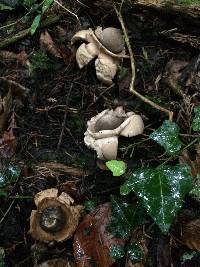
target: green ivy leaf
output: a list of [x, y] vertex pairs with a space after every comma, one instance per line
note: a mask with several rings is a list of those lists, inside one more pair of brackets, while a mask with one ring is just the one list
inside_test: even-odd
[[195, 113], [192, 123], [192, 129], [195, 131], [200, 131], [200, 106], [196, 107], [194, 110], [194, 115]]
[[117, 259], [122, 258], [125, 254], [124, 247], [119, 245], [113, 245], [110, 249], [110, 255], [113, 259]]
[[45, 13], [53, 2], [55, 1], [53, 0], [44, 0], [42, 7], [42, 13]]
[[[0, 172], [0, 188], [4, 187], [16, 181], [20, 174], [20, 169], [18, 167], [11, 165], [5, 165], [1, 171]], [[3, 194], [2, 192], [4, 191], [1, 191], [2, 195]]]
[[124, 174], [126, 169], [126, 164], [122, 161], [115, 160], [111, 160], [106, 162], [106, 167], [107, 165], [108, 169], [112, 171], [114, 177], [115, 176], [120, 176]]
[[121, 194], [125, 195], [129, 193], [131, 190], [135, 192], [141, 200], [148, 214], [153, 218], [156, 223], [160, 228], [162, 232], [167, 233], [176, 214], [181, 207], [184, 198], [187, 193], [189, 193], [193, 186], [192, 182], [192, 178], [190, 172], [189, 167], [185, 165], [178, 165], [174, 166], [160, 166], [156, 168], [148, 167], [139, 169], [133, 173], [129, 180], [125, 184], [121, 186]]
[[165, 120], [161, 126], [156, 130], [152, 133], [150, 134], [150, 138], [152, 139], [165, 148], [166, 152], [169, 154], [174, 154], [178, 152], [181, 148], [182, 144], [178, 136], [179, 134], [179, 126], [175, 123], [168, 120]]
[[131, 243], [127, 248], [127, 252], [130, 259], [135, 263], [137, 263], [143, 260], [144, 256], [144, 253], [140, 247], [135, 243]]
[[142, 224], [145, 218], [145, 214], [142, 205], [138, 204], [139, 203], [132, 204], [128, 204], [120, 198], [116, 196], [111, 196], [111, 201], [112, 215], [111, 222], [107, 228], [107, 230], [113, 234], [115, 236], [119, 238], [125, 238], [129, 237], [134, 228]]
[[32, 36], [33, 35], [39, 26], [41, 19], [41, 14], [37, 15], [34, 19], [30, 28], [30, 32]]

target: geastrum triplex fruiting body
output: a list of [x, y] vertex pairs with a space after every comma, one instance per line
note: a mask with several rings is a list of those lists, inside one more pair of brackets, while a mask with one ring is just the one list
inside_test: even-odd
[[111, 85], [113, 81], [112, 81], [115, 76], [121, 60], [128, 57], [125, 53], [125, 47], [123, 37], [120, 30], [116, 28], [110, 27], [103, 30], [99, 26], [93, 33], [92, 29], [78, 31], [72, 38], [71, 41], [72, 46], [76, 41], [81, 40], [88, 43], [82, 43], [79, 47], [76, 52], [76, 60], [80, 69], [87, 65], [90, 61], [96, 58], [95, 63], [96, 74], [98, 79], [103, 83], [107, 85]]
[[73, 204], [73, 199], [67, 194], [63, 192], [59, 196], [57, 188], [50, 188], [52, 189], [47, 189], [36, 194], [34, 200], [38, 210], [33, 210], [31, 214], [30, 221], [30, 232], [33, 238], [40, 241], [44, 242], [57, 241], [63, 241], [71, 237], [75, 230], [78, 225], [79, 220], [83, 207], [79, 205], [75, 206]]
[[85, 133], [84, 143], [91, 149], [95, 150], [99, 159], [105, 160], [109, 160], [116, 159], [117, 155], [118, 145], [118, 137], [121, 136], [128, 137], [132, 137], [143, 133], [144, 128], [144, 124], [142, 119], [140, 115], [137, 115], [132, 112], [125, 112], [121, 106], [113, 110], [106, 109], [94, 117], [90, 119], [87, 123], [87, 130]]

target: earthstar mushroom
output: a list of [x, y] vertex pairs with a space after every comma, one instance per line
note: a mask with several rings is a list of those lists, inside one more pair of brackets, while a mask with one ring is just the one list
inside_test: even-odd
[[33, 238], [37, 240], [45, 242], [54, 241], [63, 241], [71, 237], [74, 232], [75, 231], [79, 221], [83, 207], [79, 205], [75, 206], [72, 205], [74, 201], [69, 195], [63, 192], [58, 196], [58, 190], [54, 188], [50, 189], [47, 189], [36, 194], [34, 200], [38, 210], [33, 210], [31, 214], [30, 221], [30, 232]]
[[98, 158], [104, 160], [109, 160], [116, 159], [117, 155], [118, 143], [118, 137], [121, 136], [128, 137], [132, 137], [143, 133], [144, 128], [144, 124], [142, 119], [140, 115], [137, 115], [132, 112], [125, 112], [122, 106], [115, 108], [115, 110], [111, 110], [107, 109], [98, 114], [90, 119], [87, 123], [87, 131], [85, 132], [85, 136], [84, 141], [87, 146], [92, 149], [96, 151]]
[[103, 83], [107, 85], [112, 85], [112, 80], [115, 76], [121, 60], [128, 57], [125, 53], [125, 47], [123, 37], [120, 30], [112, 27], [109, 27], [102, 30], [102, 27], [97, 27], [97, 29], [93, 32], [92, 28], [87, 30], [82, 30], [78, 32], [72, 37], [71, 42], [72, 46], [76, 41], [81, 40], [88, 43], [82, 43], [79, 47], [76, 52], [76, 60], [78, 65], [80, 69], [84, 67], [92, 60], [96, 58], [95, 63], [96, 74], [98, 79]]

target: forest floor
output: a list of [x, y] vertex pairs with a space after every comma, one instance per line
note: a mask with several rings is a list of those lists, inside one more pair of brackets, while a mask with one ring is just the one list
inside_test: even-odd
[[[98, 26], [122, 28], [120, 22], [111, 1], [65, 1], [59, 2], [26, 0], [21, 2], [5, 0], [0, 6], [0, 126], [1, 133], [0, 144], [0, 266], [88, 266], [165, 267], [200, 266], [200, 212], [198, 178], [200, 167], [200, 152], [199, 143], [200, 111], [197, 115], [200, 102], [200, 58], [199, 49], [200, 23], [192, 22], [178, 13], [163, 12], [139, 5], [134, 5], [129, 1], [124, 1], [120, 10], [134, 57], [135, 69], [134, 89], [146, 99], [135, 96], [129, 89], [132, 77], [130, 58], [123, 60], [111, 86], [105, 86], [97, 79], [93, 60], [81, 71], [76, 64], [76, 47], [71, 47], [71, 38], [77, 31], [90, 28], [94, 29]], [[145, 215], [143, 220], [133, 227], [128, 220], [132, 218], [134, 206], [130, 212], [125, 209], [141, 198], [136, 190], [127, 196], [120, 195], [120, 188], [133, 172], [141, 167], [154, 169], [158, 166], [180, 166], [184, 162], [191, 166], [191, 175], [196, 190], [194, 195], [187, 189], [180, 204], [177, 199], [169, 199], [169, 203], [177, 202], [179, 207], [169, 223], [171, 227], [165, 232], [151, 213]], [[87, 121], [105, 109], [113, 109], [120, 105], [126, 110], [141, 115], [145, 126], [143, 134], [130, 138], [120, 137], [117, 160], [126, 164], [126, 173], [116, 178], [106, 167], [104, 162], [97, 159], [96, 153], [84, 145], [84, 134], [87, 129]], [[34, 197], [39, 191], [56, 187], [60, 193], [65, 192], [75, 200], [75, 204], [84, 206], [79, 222], [84, 222], [86, 226], [80, 224], [72, 237], [62, 242], [46, 242], [35, 240], [30, 233], [30, 219], [31, 211], [36, 209]], [[170, 124], [165, 132], [173, 125], [177, 130], [181, 148], [177, 153], [168, 154], [164, 143], [160, 144], [148, 136], [162, 125], [164, 121]], [[116, 216], [116, 226], [123, 231], [123, 224], [132, 228], [126, 237], [115, 240], [108, 231], [112, 216]], [[174, 148], [177, 142], [173, 128], [172, 134], [163, 138]], [[82, 236], [87, 227], [96, 227], [91, 239]], [[163, 186], [161, 198], [176, 186], [172, 177], [170, 188]], [[173, 213], [165, 198], [165, 204], [166, 216]], [[163, 108], [173, 112], [173, 123], [169, 119], [169, 115], [161, 109]], [[103, 245], [97, 242], [96, 235], [101, 235]], [[88, 212], [95, 221], [87, 223]], [[43, 2], [47, 3], [47, 10], [41, 11]], [[196, 113], [197, 131], [194, 126], [194, 117]], [[131, 249], [130, 243], [140, 245]], [[41, 16], [41, 21], [37, 22], [36, 16]], [[111, 251], [111, 245], [119, 250]], [[125, 252], [120, 253], [121, 244]], [[167, 218], [162, 225], [167, 226]], [[130, 52], [126, 46], [126, 55]], [[149, 99], [154, 106], [149, 105]], [[162, 108], [155, 108], [155, 104]], [[161, 209], [158, 203], [157, 210]], [[116, 212], [121, 218], [117, 218]]]

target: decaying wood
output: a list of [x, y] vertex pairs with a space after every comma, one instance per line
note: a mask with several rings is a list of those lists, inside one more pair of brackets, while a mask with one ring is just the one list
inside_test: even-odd
[[[8, 46], [9, 45], [14, 43], [22, 39], [27, 36], [30, 32], [30, 28], [27, 28], [13, 35], [3, 39], [0, 39], [0, 49], [2, 49]], [[60, 20], [60, 16], [49, 16], [46, 20], [42, 22], [40, 27], [43, 28], [51, 25], [58, 22]]]
[[136, 0], [133, 1], [133, 5], [140, 5], [144, 7], [149, 8], [156, 10], [160, 12], [166, 13], [177, 14], [181, 15], [186, 18], [191, 20], [193, 24], [200, 24], [200, 4], [187, 5], [179, 4], [178, 6], [177, 1], [173, 0], [166, 1], [166, 0]]

